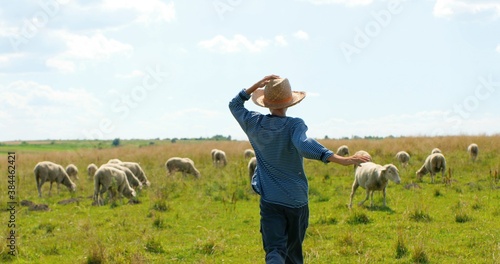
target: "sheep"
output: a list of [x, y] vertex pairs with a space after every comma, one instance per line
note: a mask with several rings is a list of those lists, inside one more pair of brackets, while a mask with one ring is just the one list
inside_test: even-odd
[[[368, 157], [369, 159], [369, 161], [373, 161], [371, 155], [367, 152], [363, 150], [360, 150], [358, 151], [353, 155], [358, 156]], [[355, 171], [358, 166], [355, 163], [354, 165], [354, 166]]]
[[405, 151], [399, 151], [396, 155], [395, 157], [401, 164], [404, 168], [406, 168], [410, 159], [410, 155]]
[[249, 160], [248, 165], [248, 169], [250, 181], [251, 181], [252, 178], [255, 172], [256, 166], [257, 166], [257, 162], [256, 157], [253, 157]]
[[165, 162], [165, 167], [168, 173], [168, 175], [172, 175], [175, 171], [179, 171], [182, 172], [185, 178], [186, 174], [190, 174], [196, 177], [196, 178], [200, 178], [201, 176], [200, 172], [197, 170], [192, 160], [188, 158], [173, 157], [169, 159]]
[[116, 158], [112, 159], [111, 159], [107, 162], [110, 163], [122, 163], [122, 161]]
[[122, 162], [118, 164], [125, 166], [132, 171], [132, 172], [142, 184], [144, 186], [145, 186], [149, 187], [151, 184], [146, 175], [144, 171], [139, 164], [140, 163], [134, 162]]
[[245, 159], [253, 157], [255, 157], [255, 153], [254, 150], [250, 149], [246, 149], [244, 152], [244, 155]]
[[213, 150], [212, 151], [212, 160], [215, 167], [225, 167], [227, 164], [227, 160], [225, 152], [221, 150], [215, 149]]
[[40, 197], [42, 197], [41, 187], [46, 181], [50, 182], [49, 196], [52, 188], [53, 181], [57, 183], [57, 189], [59, 194], [59, 184], [62, 184], [66, 186], [70, 192], [75, 192], [76, 188], [76, 184], [72, 182], [69, 176], [65, 170], [61, 165], [48, 161], [43, 161], [36, 164], [34, 168], [34, 173], [37, 185], [38, 192]]
[[422, 178], [425, 174], [430, 173], [431, 177], [431, 182], [434, 183], [434, 177], [436, 173], [441, 172], [442, 174], [443, 181], [445, 180], [444, 176], [446, 169], [446, 160], [444, 156], [440, 153], [435, 153], [428, 156], [425, 161], [421, 168], [416, 172], [416, 175], [419, 180], [422, 180]]
[[127, 179], [126, 173], [121, 170], [114, 168], [110, 166], [101, 166], [96, 172], [94, 176], [94, 193], [93, 198], [94, 202], [98, 205], [103, 205], [101, 198], [104, 192], [108, 191], [108, 197], [113, 199], [117, 197], [117, 193], [126, 197], [130, 199], [136, 197], [136, 193], [134, 189], [130, 187], [129, 183]]
[[143, 189], [142, 188], [142, 184], [139, 180], [134, 174], [131, 170], [123, 165], [115, 163], [108, 163], [106, 164], [101, 165], [103, 166], [107, 166], [115, 168], [125, 172], [126, 176], [130, 186], [133, 188]]
[[89, 178], [94, 176], [94, 175], [98, 168], [94, 163], [92, 163], [87, 166], [87, 173]]
[[343, 146], [340, 146], [337, 150], [336, 154], [340, 156], [348, 156], [349, 154], [349, 150], [347, 146], [345, 145], [341, 145]]
[[475, 161], [477, 158], [479, 150], [478, 145], [474, 143], [473, 143], [468, 146], [467, 151], [469, 154], [472, 161]]
[[440, 153], [442, 153], [442, 151], [438, 148], [434, 148], [431, 152], [431, 154]]
[[363, 163], [356, 169], [354, 182], [352, 186], [352, 191], [350, 195], [350, 199], [349, 208], [352, 208], [352, 203], [353, 199], [356, 189], [360, 186], [366, 189], [366, 198], [358, 204], [362, 206], [367, 199], [371, 196], [371, 207], [373, 207], [373, 195], [374, 191], [383, 191], [383, 206], [386, 207], [386, 189], [389, 180], [390, 180], [398, 184], [401, 182], [399, 174], [397, 167], [392, 164], [381, 165], [370, 162]]
[[65, 169], [69, 177], [70, 176], [72, 178], [76, 179], [76, 180], [80, 179], [78, 177], [78, 169], [74, 164], [70, 164], [65, 168], [67, 169]]

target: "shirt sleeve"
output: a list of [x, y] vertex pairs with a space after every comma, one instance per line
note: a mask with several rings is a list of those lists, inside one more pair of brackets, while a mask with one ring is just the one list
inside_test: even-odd
[[237, 121], [243, 129], [244, 131], [246, 128], [245, 120], [248, 115], [249, 115], [249, 111], [244, 107], [244, 103], [248, 100], [250, 99], [250, 95], [246, 93], [244, 89], [243, 89], [230, 101], [229, 106], [229, 108], [231, 112]]
[[298, 120], [294, 127], [293, 131], [292, 140], [294, 145], [304, 158], [312, 159], [316, 160], [320, 160], [325, 163], [329, 163], [328, 158], [334, 154], [333, 152], [322, 145], [319, 142], [312, 138], [307, 137], [306, 133], [307, 129], [308, 129], [303, 120], [297, 119]]

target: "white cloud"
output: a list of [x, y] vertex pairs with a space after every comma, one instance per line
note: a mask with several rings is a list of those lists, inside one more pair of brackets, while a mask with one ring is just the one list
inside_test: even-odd
[[300, 30], [296, 32], [292, 35], [298, 39], [304, 40], [308, 40], [309, 38], [309, 37], [308, 33], [301, 30]]
[[444, 17], [449, 18], [458, 15], [468, 14], [471, 15], [477, 15], [487, 13], [492, 13], [495, 18], [500, 17], [500, 5], [499, 1], [495, 0], [480, 0], [476, 1], [464, 0], [436, 0], [433, 12], [436, 17]]
[[256, 52], [260, 52], [269, 45], [269, 41], [265, 40], [258, 40], [252, 41], [248, 40], [245, 36], [238, 34], [234, 35], [232, 39], [229, 39], [221, 35], [217, 35], [213, 39], [201, 41], [198, 45], [203, 48], [209, 50], [213, 52], [228, 53], [234, 53], [243, 51]]
[[78, 126], [87, 123], [93, 123], [94, 117], [100, 115], [102, 105], [96, 97], [85, 90], [81, 88], [71, 88], [64, 90], [56, 89], [50, 86], [31, 81], [17, 81], [4, 86], [0, 86], [0, 97], [4, 101], [0, 106], [0, 113], [8, 113], [0, 115], [0, 126], [8, 125], [15, 128], [10, 131], [4, 131], [3, 136], [4, 139], [14, 139], [18, 138], [29, 139], [63, 138], [67, 138], [72, 135], [76, 138], [80, 133]]
[[105, 0], [101, 6], [104, 9], [109, 10], [128, 9], [133, 10], [139, 13], [137, 21], [142, 22], [153, 22], [162, 21], [169, 22], [175, 20], [176, 16], [175, 7], [174, 2], [165, 3], [159, 0], [144, 0], [140, 1], [134, 0]]
[[338, 4], [340, 4], [345, 5], [351, 7], [368, 5], [372, 3], [374, 1], [372, 0], [306, 0], [309, 2], [316, 5]]
[[288, 43], [285, 38], [284, 36], [280, 35], [279, 35], [274, 38], [275, 43], [277, 46], [281, 46], [283, 47], [288, 45]]
[[499, 44], [496, 49], [496, 51], [500, 53], [500, 44]]
[[133, 51], [133, 47], [131, 45], [122, 43], [116, 40], [107, 38], [101, 33], [97, 33], [91, 36], [80, 35], [64, 32], [57, 32], [56, 36], [62, 39], [65, 43], [67, 47], [66, 51], [60, 53], [55, 56], [50, 58], [46, 61], [46, 65], [57, 69], [63, 72], [72, 72], [76, 70], [76, 62], [92, 60], [101, 60], [106, 59], [116, 54], [128, 54]]

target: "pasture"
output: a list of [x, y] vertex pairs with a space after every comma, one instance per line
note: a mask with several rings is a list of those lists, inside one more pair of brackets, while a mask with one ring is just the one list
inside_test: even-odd
[[[259, 197], [251, 192], [244, 150], [251, 146], [245, 141], [188, 141], [127, 144], [117, 147], [99, 147], [93, 143], [67, 143], [57, 141], [46, 147], [34, 147], [30, 144], [1, 144], [1, 151], [0, 171], [7, 171], [7, 151], [16, 151], [17, 199], [15, 221], [17, 256], [12, 257], [7, 246], [9, 211], [1, 210], [0, 217], [2, 222], [0, 262], [18, 263], [263, 263], [264, 254], [259, 231]], [[347, 207], [354, 175], [353, 167], [304, 160], [310, 187], [310, 221], [304, 245], [306, 263], [500, 263], [500, 183], [496, 172], [500, 170], [500, 136], [456, 136], [452, 137], [420, 137], [388, 138], [381, 140], [319, 140], [323, 145], [335, 151], [339, 145], [347, 145], [352, 153], [358, 150], [367, 150], [375, 163], [384, 164], [392, 163], [398, 167], [402, 184], [390, 182], [387, 191], [387, 207], [382, 207], [381, 192], [375, 192], [375, 207], [357, 205], [365, 196], [364, 188], [357, 189], [352, 210]], [[86, 174], [86, 166], [92, 162], [99, 166], [113, 158], [140, 163], [151, 183], [151, 187], [138, 191], [137, 203], [130, 203], [125, 199], [102, 206], [92, 206], [93, 182]], [[52, 195], [48, 195], [49, 183], [42, 185], [43, 197], [38, 197], [33, 171], [34, 164], [43, 160], [49, 160], [65, 166], [72, 162], [80, 169], [76, 192], [72, 194], [62, 185], [59, 194], [54, 183]], [[440, 148], [447, 160], [446, 182], [439, 173], [432, 184], [428, 173], [419, 182], [414, 175], [434, 147]], [[173, 156], [188, 157], [193, 160], [201, 174], [200, 179], [178, 173], [166, 176], [165, 161]], [[223, 168], [214, 168], [209, 151], [214, 148], [225, 150], [229, 164]], [[395, 153], [404, 149], [412, 156], [406, 169], [395, 160]], [[466, 152], [469, 143], [479, 144], [479, 158], [473, 163]], [[6, 175], [0, 183], [0, 203], [4, 206], [8, 203]], [[19, 203], [24, 200], [48, 206], [48, 210], [38, 211]]]

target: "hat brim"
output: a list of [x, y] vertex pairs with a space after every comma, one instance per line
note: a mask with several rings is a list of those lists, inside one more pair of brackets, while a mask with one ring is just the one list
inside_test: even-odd
[[302, 91], [292, 91], [292, 98], [289, 102], [277, 103], [270, 103], [265, 101], [264, 98], [264, 93], [265, 89], [261, 88], [256, 90], [252, 93], [252, 100], [256, 105], [272, 109], [279, 109], [287, 107], [290, 107], [297, 104], [302, 101], [305, 97], [306, 93]]

